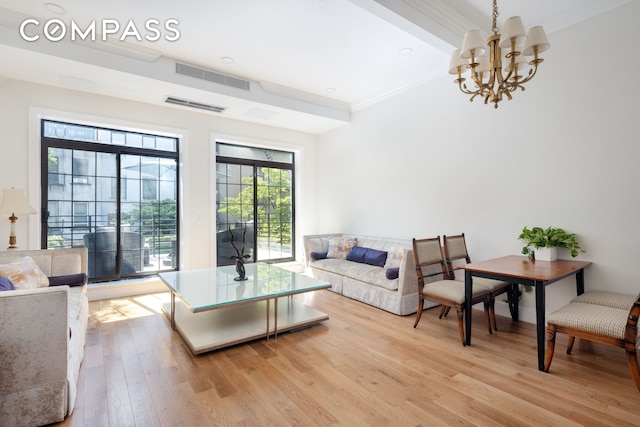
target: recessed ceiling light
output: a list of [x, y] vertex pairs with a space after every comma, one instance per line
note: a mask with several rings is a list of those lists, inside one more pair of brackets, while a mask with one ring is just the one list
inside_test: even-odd
[[67, 10], [63, 7], [57, 4], [53, 3], [45, 3], [44, 6], [50, 11], [57, 14], [65, 14]]
[[326, 91], [330, 93], [332, 93], [336, 92], [336, 88], [330, 87], [331, 88], [327, 88]]
[[230, 64], [234, 62], [234, 59], [230, 57], [221, 57], [220, 60], [224, 63]]
[[401, 55], [408, 55], [412, 53], [413, 51], [413, 49], [408, 47], [404, 47], [406, 48], [401, 48], [398, 53]]

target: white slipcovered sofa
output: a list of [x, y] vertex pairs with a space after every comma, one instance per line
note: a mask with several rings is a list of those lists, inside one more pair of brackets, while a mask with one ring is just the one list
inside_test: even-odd
[[[0, 291], [0, 426], [37, 426], [61, 421], [74, 410], [78, 374], [83, 357], [88, 320], [88, 304], [86, 280], [87, 266], [87, 248], [74, 248], [70, 249], [15, 251], [0, 252], [0, 270], [9, 266], [25, 257], [31, 257], [46, 276], [52, 278], [49, 286], [26, 289]], [[84, 283], [76, 281], [83, 276]], [[65, 280], [74, 282], [65, 284]]]
[[[332, 284], [331, 291], [335, 292], [398, 315], [408, 315], [416, 312], [418, 304], [418, 286], [411, 241], [405, 240], [336, 233], [331, 234], [307, 235], [303, 237], [305, 253], [305, 264], [308, 272], [314, 277]], [[366, 248], [374, 250], [369, 263], [348, 260], [352, 245], [362, 249], [357, 252], [367, 254]], [[386, 251], [386, 257], [380, 253]], [[425, 309], [433, 305], [425, 305]]]

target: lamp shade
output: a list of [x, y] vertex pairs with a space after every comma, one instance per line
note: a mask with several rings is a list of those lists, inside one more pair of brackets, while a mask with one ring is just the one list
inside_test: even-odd
[[479, 64], [476, 69], [476, 72], [482, 73], [491, 71], [491, 64], [489, 58], [486, 56], [484, 56], [479, 58], [478, 63]]
[[538, 45], [538, 53], [541, 53], [547, 50], [550, 46], [548, 39], [544, 30], [542, 26], [535, 26], [530, 29], [527, 36], [527, 39], [524, 46], [523, 55], [530, 56], [534, 54], [534, 47]]
[[460, 56], [460, 49], [456, 49], [452, 54], [449, 67], [449, 74], [453, 74], [456, 75], [458, 71], [458, 67], [461, 67], [461, 73], [468, 71], [467, 65], [469, 64], [469, 60], [465, 59]]
[[13, 188], [4, 189], [2, 203], [0, 206], [0, 214], [36, 214], [37, 212], [29, 203], [26, 198], [22, 188]]
[[475, 49], [475, 56], [476, 58], [485, 54], [485, 48], [486, 44], [479, 30], [473, 30], [466, 32], [464, 37], [460, 56], [465, 59], [471, 59], [471, 51]]
[[[528, 59], [522, 54], [515, 56], [515, 62], [518, 67], [518, 73], [521, 75], [525, 74], [529, 69]], [[503, 61], [503, 72], [510, 72], [511, 63], [511, 59], [504, 56]]]
[[511, 46], [511, 39], [515, 37], [516, 39], [516, 45], [518, 45], [525, 41], [527, 35], [522, 21], [519, 16], [515, 16], [510, 18], [505, 22], [503, 30], [501, 36], [499, 44], [500, 48], [507, 48]]

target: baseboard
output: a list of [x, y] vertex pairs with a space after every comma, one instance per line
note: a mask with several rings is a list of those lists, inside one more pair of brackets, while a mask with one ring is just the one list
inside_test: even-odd
[[163, 292], [167, 292], [169, 288], [157, 277], [135, 280], [126, 280], [94, 284], [90, 284], [87, 290], [89, 301], [94, 301], [108, 299], [125, 297], [144, 294]]
[[[518, 315], [519, 313], [519, 321], [535, 324], [536, 322], [536, 313], [535, 308], [531, 308], [519, 306]], [[495, 311], [496, 315], [503, 316], [511, 319], [510, 311], [507, 303], [502, 301], [495, 301]]]

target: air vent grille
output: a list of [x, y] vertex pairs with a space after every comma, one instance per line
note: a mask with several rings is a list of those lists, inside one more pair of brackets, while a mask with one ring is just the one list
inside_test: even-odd
[[250, 90], [250, 82], [246, 80], [205, 69], [177, 62], [176, 63], [176, 73], [195, 78], [224, 85], [229, 86], [248, 91]]
[[185, 99], [171, 96], [167, 96], [164, 101], [166, 103], [178, 105], [210, 111], [218, 113], [222, 113], [227, 108], [208, 104], [192, 101]]

